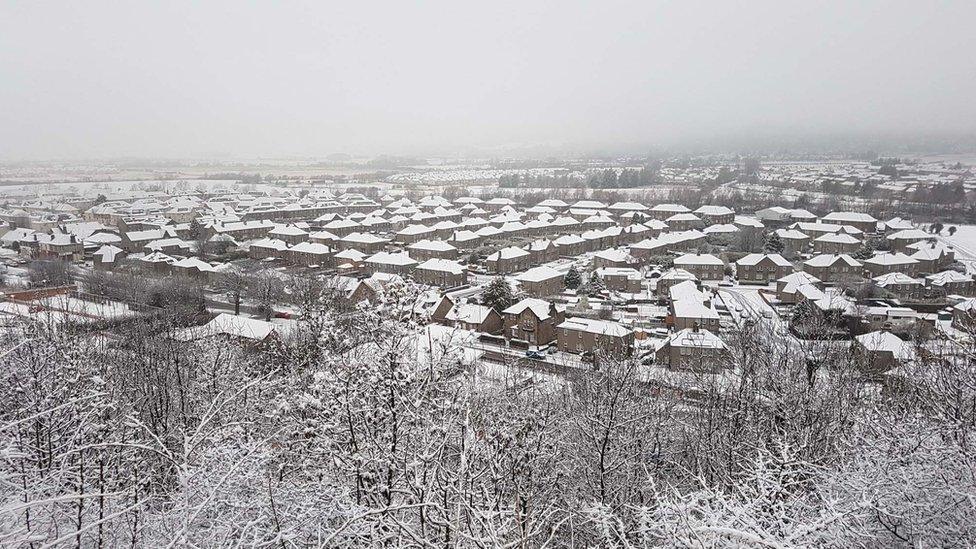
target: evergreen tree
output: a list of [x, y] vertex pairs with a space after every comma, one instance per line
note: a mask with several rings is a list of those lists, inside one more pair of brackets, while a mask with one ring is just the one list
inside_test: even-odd
[[500, 313], [505, 309], [514, 304], [515, 298], [510, 286], [504, 277], [495, 277], [486, 287], [482, 296], [482, 303], [487, 306], [491, 307]]
[[580, 273], [574, 265], [569, 270], [566, 274], [564, 280], [565, 286], [570, 289], [578, 289], [582, 281], [582, 277]]
[[785, 246], [778, 234], [772, 231], [767, 237], [763, 246], [763, 252], [767, 254], [778, 254], [783, 252]]

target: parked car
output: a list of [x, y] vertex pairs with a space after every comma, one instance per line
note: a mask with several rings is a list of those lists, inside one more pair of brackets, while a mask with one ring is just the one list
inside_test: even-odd
[[537, 360], [545, 360], [546, 356], [543, 352], [536, 350], [526, 350], [525, 357]]

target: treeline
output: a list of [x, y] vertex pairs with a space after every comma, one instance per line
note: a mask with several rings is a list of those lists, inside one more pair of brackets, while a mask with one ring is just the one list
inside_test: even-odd
[[599, 189], [624, 189], [646, 187], [660, 182], [658, 166], [646, 166], [638, 169], [627, 168], [620, 170], [610, 168], [594, 173], [582, 178], [575, 174], [567, 173], [533, 175], [528, 173], [499, 176], [498, 183], [499, 188], [572, 188], [585, 187]]

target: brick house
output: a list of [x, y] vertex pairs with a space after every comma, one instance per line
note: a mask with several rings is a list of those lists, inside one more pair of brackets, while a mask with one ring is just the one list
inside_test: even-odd
[[253, 259], [280, 258], [285, 257], [289, 246], [284, 241], [276, 239], [264, 238], [251, 243], [248, 249], [248, 256]]
[[550, 302], [535, 298], [526, 298], [502, 311], [504, 323], [504, 334], [506, 338], [526, 341], [531, 345], [544, 345], [557, 340], [556, 327], [564, 321], [564, 313], [563, 309]]
[[798, 230], [781, 228], [774, 231], [784, 245], [784, 251], [797, 254], [806, 252], [812, 237]]
[[637, 259], [630, 255], [626, 249], [618, 248], [602, 250], [594, 253], [592, 259], [592, 265], [595, 268], [612, 267], [618, 268], [631, 267], [637, 264]]
[[851, 344], [851, 351], [855, 358], [855, 363], [868, 373], [880, 374], [911, 360], [914, 356], [914, 349], [907, 343], [888, 331], [882, 330], [856, 336]]
[[485, 262], [487, 271], [492, 274], [506, 274], [521, 271], [527, 268], [530, 263], [530, 253], [523, 249], [516, 247], [508, 247], [500, 250], [489, 255]]
[[830, 254], [822, 254], [814, 257], [803, 263], [803, 270], [808, 273], [814, 276], [824, 283], [835, 283], [842, 280], [857, 279], [861, 278], [862, 264], [850, 256], [845, 254], [838, 255]]
[[353, 232], [342, 237], [334, 244], [338, 250], [355, 249], [364, 253], [371, 254], [385, 250], [389, 241], [374, 234], [362, 232]]
[[912, 276], [917, 275], [918, 261], [900, 252], [894, 253], [878, 253], [863, 262], [863, 268], [870, 273], [872, 277], [877, 277], [887, 273], [900, 272]]
[[735, 212], [731, 209], [724, 206], [710, 205], [705, 205], [700, 207], [693, 212], [697, 215], [704, 221], [706, 225], [721, 225], [733, 223], [735, 216]]
[[404, 277], [411, 274], [418, 263], [405, 252], [394, 253], [384, 252], [377, 252], [363, 261], [362, 265], [362, 269], [365, 273], [370, 274], [379, 272], [383, 273], [394, 274]]
[[607, 267], [603, 267], [595, 270], [594, 274], [603, 280], [607, 289], [612, 291], [636, 294], [643, 290], [643, 278], [640, 272], [633, 268]]
[[461, 303], [453, 306], [445, 315], [445, 324], [463, 329], [491, 334], [501, 333], [503, 326], [503, 320], [501, 315], [491, 307], [470, 303]]
[[970, 297], [976, 295], [976, 282], [971, 275], [965, 275], [956, 271], [949, 270], [926, 276], [926, 283], [929, 287], [941, 289], [945, 295], [957, 295]]
[[550, 267], [544, 265], [532, 268], [516, 276], [515, 280], [519, 282], [522, 290], [528, 295], [534, 297], [545, 297], [562, 293], [565, 288], [564, 280], [565, 274]]
[[294, 225], [280, 225], [268, 232], [268, 237], [281, 240], [291, 245], [294, 245], [308, 240], [309, 236], [308, 232]]
[[817, 254], [851, 254], [856, 252], [862, 246], [862, 242], [858, 239], [846, 233], [832, 233], [825, 234], [813, 240], [813, 251]]
[[419, 241], [433, 238], [435, 234], [435, 229], [421, 224], [413, 224], [403, 228], [395, 234], [394, 241], [406, 245], [412, 244]]
[[655, 362], [675, 370], [702, 372], [716, 372], [727, 367], [727, 352], [725, 344], [716, 334], [706, 330], [697, 330], [693, 328], [681, 330], [669, 337], [657, 350], [655, 356]]
[[804, 271], [799, 271], [787, 275], [781, 278], [776, 281], [776, 294], [777, 298], [780, 302], [789, 304], [797, 302], [798, 292], [799, 288], [810, 285], [822, 290], [823, 286], [822, 282], [814, 276]]
[[563, 322], [557, 325], [557, 344], [560, 351], [575, 353], [601, 353], [614, 357], [626, 357], [632, 354], [634, 346], [634, 331], [616, 322], [584, 318], [568, 318]]
[[762, 254], [754, 253], [739, 259], [736, 263], [736, 273], [740, 283], [746, 283], [767, 284], [788, 275], [794, 271], [793, 265], [779, 254]]
[[967, 333], [972, 333], [976, 332], [976, 298], [969, 298], [954, 305], [952, 311], [952, 319], [951, 323], [952, 327]]
[[684, 231], [703, 228], [705, 226], [705, 222], [695, 214], [691, 213], [680, 213], [667, 218], [665, 221], [673, 231]]
[[877, 232], [878, 224], [878, 220], [869, 214], [857, 212], [831, 212], [822, 218], [823, 223], [830, 223], [853, 226], [865, 233], [873, 233]]
[[931, 234], [916, 228], [900, 230], [888, 234], [885, 238], [890, 244], [891, 250], [896, 252], [911, 253], [911, 245], [932, 239], [934, 241], [935, 237]]
[[884, 292], [892, 295], [901, 300], [916, 300], [921, 298], [925, 287], [922, 281], [911, 277], [903, 273], [897, 272], [893, 272], [872, 278], [872, 284]]
[[334, 252], [330, 247], [323, 244], [306, 241], [296, 244], [287, 250], [287, 257], [290, 262], [297, 265], [307, 266], [317, 265], [321, 267], [325, 267], [332, 266], [333, 262], [332, 257]]
[[68, 261], [80, 261], [84, 255], [84, 246], [82, 241], [73, 234], [63, 234], [59, 233], [50, 236], [48, 239], [39, 241], [37, 257], [43, 259], [54, 259]]
[[954, 261], [954, 250], [949, 249], [942, 245], [931, 245], [927, 243], [921, 243], [921, 247], [915, 251], [909, 246], [910, 257], [917, 261], [917, 273], [935, 273], [947, 269]]
[[443, 288], [454, 288], [466, 284], [467, 280], [467, 272], [466, 268], [455, 261], [445, 259], [431, 258], [416, 266], [413, 274], [415, 282], [432, 286], [437, 286]]
[[530, 256], [530, 262], [536, 264], [546, 263], [558, 259], [559, 253], [556, 245], [551, 240], [545, 239], [539, 239], [534, 241], [530, 244], [528, 249]]
[[724, 277], [725, 264], [722, 260], [715, 256], [710, 254], [685, 254], [675, 259], [673, 263], [675, 268], [682, 269], [691, 273], [701, 280], [722, 280]]
[[669, 296], [670, 288], [675, 285], [685, 281], [693, 281], [698, 284], [698, 277], [691, 273], [683, 269], [679, 269], [673, 268], [662, 274], [658, 279], [656, 284], [655, 293], [659, 298], [665, 298]]
[[419, 261], [425, 261], [429, 259], [437, 259], [454, 260], [458, 259], [458, 249], [447, 241], [437, 240], [422, 240], [407, 246], [407, 250], [410, 256]]

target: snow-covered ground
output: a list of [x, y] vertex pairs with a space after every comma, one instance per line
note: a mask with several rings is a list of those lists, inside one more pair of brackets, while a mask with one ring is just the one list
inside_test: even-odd
[[976, 225], [956, 225], [957, 230], [951, 237], [945, 229], [940, 238], [946, 243], [952, 245], [956, 251], [956, 259], [965, 264], [970, 273], [976, 272]]

